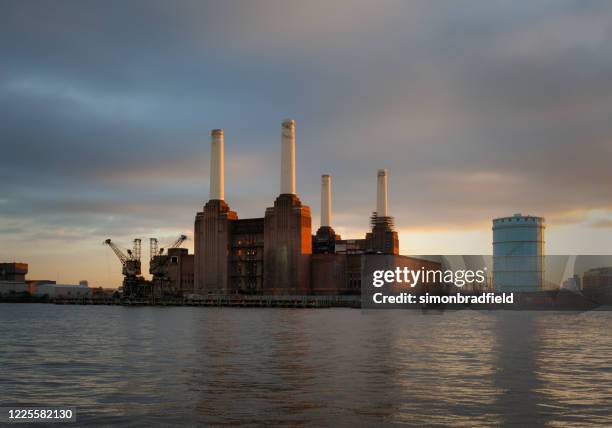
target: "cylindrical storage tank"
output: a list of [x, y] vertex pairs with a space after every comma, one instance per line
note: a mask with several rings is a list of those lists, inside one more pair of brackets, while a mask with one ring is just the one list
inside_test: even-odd
[[543, 217], [525, 216], [516, 213], [513, 217], [498, 218], [493, 220], [493, 282], [495, 291], [512, 292], [531, 292], [543, 290], [544, 281], [544, 237], [545, 221]]

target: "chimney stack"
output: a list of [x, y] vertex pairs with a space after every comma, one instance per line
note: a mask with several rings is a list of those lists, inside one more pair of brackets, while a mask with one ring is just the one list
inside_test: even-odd
[[224, 200], [224, 134], [223, 129], [213, 129], [211, 132], [211, 153], [210, 176], [210, 200]]
[[377, 209], [376, 211], [377, 217], [388, 217], [387, 206], [387, 169], [379, 169], [377, 176]]
[[281, 183], [280, 194], [296, 194], [295, 154], [295, 121], [291, 119], [283, 120], [282, 126], [281, 145], [282, 145], [281, 162]]
[[331, 176], [325, 173], [322, 177], [321, 204], [321, 216], [320, 227], [331, 227]]

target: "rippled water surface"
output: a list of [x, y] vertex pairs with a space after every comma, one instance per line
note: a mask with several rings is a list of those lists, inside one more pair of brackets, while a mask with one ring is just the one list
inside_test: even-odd
[[612, 312], [588, 312], [584, 313], [452, 311], [438, 312], [338, 309], [304, 310], [294, 309], [175, 308], [96, 306], [64, 306], [37, 304], [0, 304], [0, 405], [76, 406], [78, 423], [121, 426], [218, 424], [349, 425], [384, 425], [389, 424], [474, 426], [525, 425], [567, 426], [612, 425]]

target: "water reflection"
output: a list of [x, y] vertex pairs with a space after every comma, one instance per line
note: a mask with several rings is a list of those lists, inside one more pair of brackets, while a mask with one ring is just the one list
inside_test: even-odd
[[539, 376], [541, 363], [538, 359], [541, 343], [541, 326], [538, 322], [539, 313], [533, 312], [515, 312], [501, 311], [495, 313], [495, 323], [494, 335], [496, 344], [495, 349], [495, 369], [493, 377], [498, 393], [495, 405], [499, 410], [502, 416], [501, 421], [504, 425], [524, 426], [533, 425], [542, 425], [546, 422], [547, 410], [549, 405], [541, 393], [542, 383]]
[[76, 405], [80, 423], [115, 425], [273, 424], [294, 425], [450, 425], [459, 426], [540, 425], [556, 426], [598, 424], [611, 427], [612, 391], [612, 340], [606, 330], [612, 320], [611, 312], [576, 313], [459, 311], [430, 312], [401, 311], [242, 309], [86, 307], [43, 305], [0, 305], [0, 384], [2, 405]]

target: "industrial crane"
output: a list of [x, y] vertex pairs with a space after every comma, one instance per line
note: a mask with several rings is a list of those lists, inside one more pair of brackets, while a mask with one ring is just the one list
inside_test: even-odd
[[147, 283], [141, 275], [141, 239], [133, 239], [133, 249], [128, 249], [124, 252], [110, 239], [106, 239], [103, 244], [108, 245], [113, 251], [119, 259], [122, 265], [122, 273], [124, 277], [123, 284], [124, 296], [129, 297], [142, 297], [144, 292], [143, 287]]
[[[150, 238], [150, 258], [152, 259], [156, 256], [164, 255], [164, 248], [160, 248], [158, 251], [158, 238]], [[172, 249], [180, 247], [185, 240], [187, 240], [187, 235], [181, 235], [167, 248]]]
[[141, 239], [134, 239], [133, 244], [133, 250], [128, 249], [125, 253], [113, 243], [111, 239], [105, 239], [104, 244], [110, 247], [122, 263], [122, 272], [125, 277], [135, 277], [141, 274]]
[[169, 250], [179, 248], [188, 237], [185, 235], [180, 235], [172, 244], [167, 247], [168, 251], [164, 253], [165, 249], [163, 248], [158, 249], [158, 238], [150, 238], [150, 267], [149, 272], [153, 277], [153, 283], [158, 287], [167, 291], [169, 291], [167, 285], [172, 285], [168, 273], [168, 266], [170, 261]]

